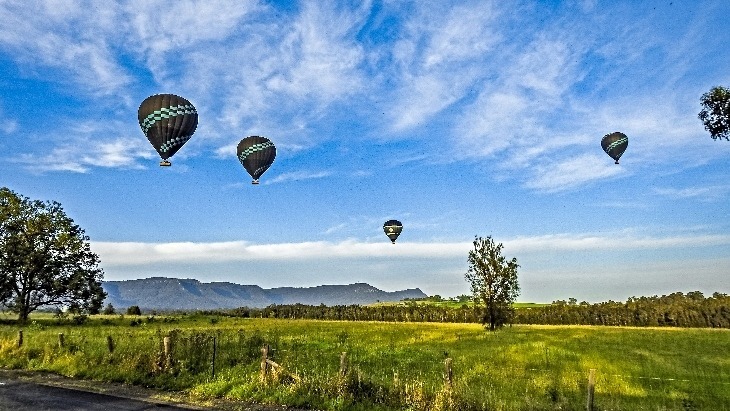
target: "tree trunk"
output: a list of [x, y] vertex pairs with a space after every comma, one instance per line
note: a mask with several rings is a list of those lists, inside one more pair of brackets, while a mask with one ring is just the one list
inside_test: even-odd
[[18, 315], [18, 322], [21, 323], [25, 323], [28, 321], [29, 313], [26, 307], [22, 307]]

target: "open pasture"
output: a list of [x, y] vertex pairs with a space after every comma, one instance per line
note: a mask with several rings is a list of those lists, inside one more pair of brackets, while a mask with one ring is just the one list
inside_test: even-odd
[[[204, 398], [214, 396], [332, 410], [450, 410], [585, 410], [589, 369], [596, 369], [595, 410], [730, 410], [730, 330], [567, 326], [513, 326], [490, 334], [474, 324], [351, 322], [230, 318], [213, 316], [186, 315], [170, 317], [93, 316], [82, 325], [47, 317], [36, 317], [22, 328], [24, 341], [18, 346], [19, 325], [7, 320], [0, 326], [0, 363], [1, 367], [51, 371], [74, 377], [140, 384], [190, 392], [193, 397]], [[261, 379], [261, 346], [270, 345], [269, 358], [280, 365]], [[445, 381], [445, 359], [451, 359], [452, 383]], [[167, 356], [163, 341], [170, 336]]]

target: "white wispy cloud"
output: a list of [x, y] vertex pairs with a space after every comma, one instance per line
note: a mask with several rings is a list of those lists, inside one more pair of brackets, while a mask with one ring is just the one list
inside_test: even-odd
[[152, 0], [139, 3], [128, 4], [121, 17], [129, 18], [129, 29], [136, 47], [153, 62], [150, 66], [161, 73], [167, 72], [164, 62], [169, 58], [168, 54], [172, 51], [182, 52], [212, 41], [221, 41], [235, 34], [237, 27], [250, 14], [261, 8], [257, 1], [213, 0], [202, 2], [187, 0], [172, 2], [161, 0]]
[[285, 182], [290, 181], [297, 181], [315, 179], [324, 178], [332, 175], [332, 171], [305, 171], [301, 170], [297, 171], [283, 173], [269, 180], [265, 180], [262, 184], [273, 184]]
[[[115, 243], [93, 242], [92, 249], [99, 254], [104, 264], [112, 265], [133, 265], [163, 262], [213, 262], [259, 260], [274, 260], [348, 258], [364, 258], [402, 255], [403, 250], [396, 250], [391, 243], [360, 243], [349, 241], [339, 243], [321, 242], [313, 242], [270, 244], [253, 244], [242, 241], [207, 243], [167, 243], [161, 244], [139, 243]], [[459, 248], [463, 255], [465, 244], [421, 244], [409, 246], [406, 252], [409, 257], [448, 257], [456, 253], [453, 248]]]
[[533, 177], [526, 182], [527, 187], [549, 192], [553, 192], [573, 188], [596, 180], [610, 178], [621, 174], [625, 172], [623, 169], [617, 166], [611, 161], [607, 161], [604, 156], [596, 154], [586, 154], [580, 156], [542, 165], [537, 165], [533, 167]]
[[12, 161], [22, 164], [29, 170], [33, 172], [66, 171], [82, 173], [88, 172], [92, 167], [115, 168], [119, 167], [126, 168], [142, 168], [143, 164], [138, 163], [140, 159], [151, 159], [155, 157], [147, 147], [141, 147], [137, 140], [119, 139], [114, 141], [100, 142], [86, 141], [82, 143], [78, 142], [52, 148], [49, 153], [41, 156], [28, 154], [22, 154], [16, 157]]
[[70, 127], [70, 135], [56, 137], [57, 145], [47, 150], [42, 154], [28, 153], [21, 153], [11, 158], [11, 161], [22, 164], [29, 170], [33, 172], [66, 171], [82, 173], [88, 172], [92, 167], [115, 168], [139, 168], [144, 166], [138, 161], [156, 158], [157, 154], [148, 142], [141, 134], [135, 137], [129, 137], [122, 134], [124, 130], [131, 128], [121, 122], [102, 122], [86, 121], [75, 124]]
[[726, 197], [730, 192], [730, 185], [709, 185], [707, 186], [679, 188], [667, 187], [657, 187], [653, 188], [654, 193], [674, 199], [698, 199], [704, 201], [714, 201]]
[[484, 75], [478, 68], [489, 52], [501, 39], [495, 24], [499, 13], [491, 4], [480, 2], [465, 4], [449, 8], [435, 7], [426, 7], [409, 16], [403, 27], [401, 38], [394, 44], [392, 58], [396, 65], [390, 68], [395, 71], [398, 87], [394, 93], [396, 97], [387, 109], [393, 130], [400, 131], [420, 125], [464, 96], [479, 77]]
[[[122, 242], [92, 242], [92, 250], [99, 254], [103, 265], [115, 266], [140, 265], [158, 263], [214, 263], [219, 262], [269, 260], [273, 261], [302, 260], [402, 258], [431, 259], [463, 259], [472, 247], [471, 242], [447, 242], [417, 243], [399, 242], [395, 246], [385, 241], [376, 243], [349, 240], [335, 243], [326, 241], [270, 244], [256, 244], [244, 241], [203, 243], [187, 242], [160, 243]], [[638, 250], [716, 246], [730, 243], [730, 234], [689, 234], [669, 236], [640, 236], [628, 233], [612, 233], [608, 234], [561, 234], [515, 238], [503, 241], [505, 255], [516, 255], [532, 253], [552, 253], [556, 252]]]
[[[455, 123], [455, 158], [464, 157], [485, 161], [498, 178], [521, 181], [525, 187], [541, 191], [554, 192], [582, 186], [604, 178], [654, 170], [657, 165], [668, 166], [675, 170], [708, 163], [726, 155], [699, 140], [702, 134], [693, 106], [682, 94], [689, 92], [694, 103], [698, 94], [679, 81], [687, 70], [687, 57], [671, 52], [674, 42], [640, 18], [629, 21], [613, 35], [608, 36], [597, 28], [610, 21], [610, 15], [589, 15], [579, 19], [558, 18], [550, 25], [528, 29], [522, 37], [528, 41], [520, 48], [519, 41], [511, 39], [498, 49], [503, 68], [495, 71], [492, 79], [477, 84], [479, 93], [476, 99], [465, 106]], [[624, 159], [636, 165], [631, 171], [610, 168], [598, 144], [603, 134], [620, 130], [629, 135], [630, 144]], [[654, 75], [643, 68], [645, 51], [652, 48], [661, 50], [658, 63], [665, 72], [677, 73], [668, 77]], [[693, 34], [683, 39], [682, 48], [702, 49], [696, 24], [684, 29]], [[641, 48], [633, 57], [624, 54]], [[685, 150], [690, 145], [696, 149]]]
[[18, 130], [18, 123], [17, 121], [13, 119], [0, 117], [0, 129], [3, 133], [7, 134], [11, 134]]
[[119, 63], [109, 40], [112, 30], [118, 30], [122, 20], [118, 19], [119, 10], [116, 4], [109, 3], [100, 9], [91, 2], [62, 3], [54, 1], [11, 1], [0, 4], [0, 48], [12, 50], [14, 57], [22, 64], [31, 67], [39, 63], [58, 70], [65, 75], [56, 76], [56, 80], [82, 86], [81, 91], [107, 96], [117, 92], [133, 81], [133, 77]]

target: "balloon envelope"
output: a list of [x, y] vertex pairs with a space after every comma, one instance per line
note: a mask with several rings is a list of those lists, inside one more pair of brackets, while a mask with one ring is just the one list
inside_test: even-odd
[[394, 244], [401, 232], [403, 227], [400, 221], [394, 220], [389, 220], [385, 222], [383, 228], [385, 233], [389, 238], [393, 244]]
[[620, 132], [614, 132], [604, 136], [601, 141], [601, 145], [603, 149], [609, 156], [615, 160], [615, 164], [619, 164], [619, 159], [626, 149], [628, 144], [628, 137], [624, 134]]
[[138, 120], [143, 132], [163, 160], [162, 165], [170, 165], [166, 160], [173, 155], [191, 138], [197, 127], [198, 121], [198, 115], [194, 106], [186, 99], [173, 94], [157, 94], [149, 97], [142, 102], [138, 111]]
[[237, 157], [243, 166], [253, 179], [253, 184], [258, 184], [258, 180], [261, 176], [272, 164], [276, 156], [276, 146], [267, 138], [259, 136], [250, 136], [241, 140], [237, 147]]

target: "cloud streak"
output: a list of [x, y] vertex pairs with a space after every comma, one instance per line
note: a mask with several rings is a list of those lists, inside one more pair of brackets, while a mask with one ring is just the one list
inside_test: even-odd
[[[99, 254], [103, 265], [118, 266], [141, 265], [159, 263], [214, 263], [236, 261], [281, 261], [304, 260], [361, 259], [385, 259], [400, 258], [429, 260], [452, 259], [463, 260], [472, 246], [471, 242], [399, 243], [395, 245], [386, 242], [368, 243], [350, 240], [336, 243], [323, 241], [294, 243], [256, 244], [244, 241], [202, 243], [188, 242], [158, 243], [124, 242], [92, 242], [92, 250]], [[635, 250], [663, 249], [716, 246], [730, 244], [730, 235], [713, 234], [682, 235], [661, 237], [639, 236], [618, 233], [614, 235], [564, 234], [514, 238], [503, 242], [505, 255], [564, 252]]]

